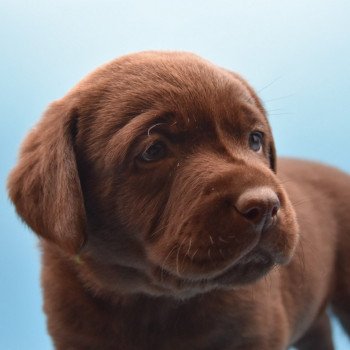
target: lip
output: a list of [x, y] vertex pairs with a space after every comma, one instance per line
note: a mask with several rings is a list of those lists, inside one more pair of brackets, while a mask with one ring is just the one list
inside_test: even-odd
[[271, 255], [266, 252], [262, 251], [256, 251], [248, 254], [240, 260], [230, 268], [214, 279], [214, 281], [218, 282], [221, 284], [244, 284], [255, 280], [261, 277], [271, 270], [272, 267], [275, 266], [275, 262]]
[[212, 277], [201, 277], [199, 274], [197, 278], [185, 278], [163, 268], [160, 272], [158, 267], [158, 273], [155, 274], [156, 280], [156, 285], [170, 292], [176, 290], [187, 290], [194, 289], [198, 290], [203, 289], [203, 291], [214, 288], [227, 287], [232, 287], [245, 284], [256, 280], [263, 276], [270, 271], [272, 267], [276, 265], [274, 260], [271, 255], [264, 251], [256, 251], [248, 253], [248, 254], [229, 267]]

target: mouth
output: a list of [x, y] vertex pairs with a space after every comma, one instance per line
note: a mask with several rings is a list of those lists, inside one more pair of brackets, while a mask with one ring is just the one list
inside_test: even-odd
[[244, 284], [253, 282], [257, 280], [267, 274], [276, 264], [274, 260], [271, 255], [266, 252], [262, 251], [253, 251], [241, 259], [235, 264], [227, 270], [214, 279], [214, 281], [224, 286], [244, 285]]
[[232, 265], [212, 277], [205, 277], [205, 275], [198, 274], [198, 276], [191, 278], [182, 277], [167, 269], [158, 267], [154, 270], [152, 278], [155, 285], [163, 289], [166, 293], [181, 297], [185, 294], [193, 295], [206, 292], [215, 289], [221, 289], [238, 287], [258, 280], [267, 274], [276, 264], [271, 255], [263, 251], [252, 251]]

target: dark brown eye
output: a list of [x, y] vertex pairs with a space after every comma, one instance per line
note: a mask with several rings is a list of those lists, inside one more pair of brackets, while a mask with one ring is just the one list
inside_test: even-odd
[[249, 137], [249, 147], [255, 152], [259, 152], [262, 150], [263, 142], [263, 134], [260, 132], [252, 132]]
[[140, 155], [141, 159], [142, 160], [146, 162], [152, 162], [157, 161], [165, 157], [167, 152], [167, 150], [166, 146], [163, 142], [159, 141], [157, 141], [151, 145]]

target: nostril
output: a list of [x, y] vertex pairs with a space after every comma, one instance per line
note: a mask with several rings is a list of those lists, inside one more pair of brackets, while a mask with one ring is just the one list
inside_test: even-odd
[[280, 206], [276, 204], [277, 205], [274, 205], [271, 212], [271, 216], [272, 218], [276, 216], [279, 210], [279, 208]]
[[259, 208], [255, 207], [250, 209], [244, 213], [242, 213], [245, 218], [251, 221], [255, 221], [259, 219], [259, 217], [261, 214], [261, 210]]

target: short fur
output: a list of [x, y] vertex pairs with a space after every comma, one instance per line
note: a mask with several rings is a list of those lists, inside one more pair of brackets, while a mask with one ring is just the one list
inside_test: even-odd
[[[23, 220], [42, 238], [42, 281], [49, 332], [57, 349], [132, 349], [281, 350], [293, 344], [300, 349], [333, 350], [327, 308], [330, 304], [349, 334], [350, 326], [350, 177], [338, 170], [311, 162], [280, 159], [277, 164], [272, 134], [262, 104], [250, 86], [239, 76], [189, 53], [145, 52], [120, 58], [98, 69], [82, 81], [62, 99], [53, 103], [23, 143], [18, 163], [10, 175], [8, 185], [10, 196]], [[271, 221], [266, 229], [253, 221], [257, 212], [241, 210], [242, 197], [265, 202], [265, 194], [276, 198]], [[148, 162], [143, 152], [156, 142], [161, 142], [164, 155]], [[263, 144], [259, 151], [252, 150], [249, 143], [251, 133], [257, 130], [263, 134]]]

